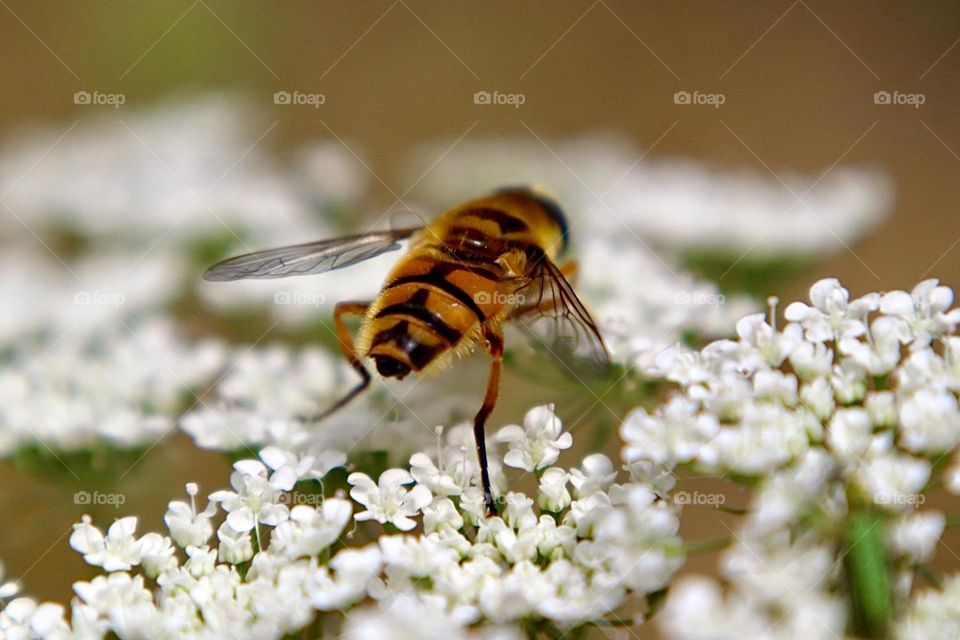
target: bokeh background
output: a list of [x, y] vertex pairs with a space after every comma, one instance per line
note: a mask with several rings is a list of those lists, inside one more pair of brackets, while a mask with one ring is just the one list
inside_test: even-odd
[[[94, 117], [124, 120], [132, 112], [214, 91], [240, 96], [251, 109], [249, 145], [268, 148], [280, 158], [306, 140], [326, 140], [362, 157], [372, 218], [413, 187], [419, 172], [406, 165], [412, 150], [425, 142], [506, 136], [530, 143], [603, 131], [627, 142], [651, 160], [687, 158], [734, 172], [746, 168], [777, 180], [796, 172], [815, 178], [839, 164], [874, 168], [889, 177], [895, 191], [892, 215], [868, 235], [810, 263], [777, 284], [781, 299], [802, 298], [815, 278], [835, 275], [854, 293], [909, 287], [932, 276], [955, 288], [960, 282], [960, 12], [952, 2], [670, 2], [379, 2], [225, 2], [198, 0], [140, 3], [90, 1], [47, 3], [0, 0], [0, 134], [10, 140], [50, 122], [67, 132], [72, 123]], [[53, 479], [17, 473], [4, 462], [0, 506], [7, 524], [0, 539], [0, 556], [33, 596], [66, 601], [71, 578], [88, 574], [79, 557], [67, 550], [67, 535], [80, 510], [69, 500], [72, 490]], [[181, 435], [150, 453], [136, 481], [124, 486], [131, 512], [161, 514], [172, 489], [191, 479], [212, 488], [223, 482], [229, 466], [221, 456], [198, 451]], [[685, 514], [695, 538], [723, 531], [697, 507]], [[474, 104], [477, 91], [523, 94], [521, 106]], [[277, 91], [324, 95], [322, 106], [275, 104]], [[123, 95], [123, 106], [75, 104], [77, 91]], [[674, 94], [681, 91], [723, 95], [723, 105], [676, 104]], [[876, 103], [876, 92], [922, 95], [922, 105]], [[709, 571], [711, 557], [692, 560], [691, 567]], [[141, 529], [160, 527], [159, 515]]]

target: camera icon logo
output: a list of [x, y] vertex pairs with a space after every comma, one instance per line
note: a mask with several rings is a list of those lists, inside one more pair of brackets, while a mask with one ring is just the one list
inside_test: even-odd
[[75, 492], [74, 497], [74, 504], [79, 505], [87, 505], [91, 504], [91, 494], [87, 491], [81, 491], [83, 490]]
[[490, 92], [484, 91], [476, 91], [473, 98], [474, 104], [483, 105], [487, 105], [492, 103], [492, 97]]
[[74, 92], [73, 97], [74, 104], [83, 105], [87, 105], [91, 104], [92, 98], [91, 94], [87, 91], [81, 91]]
[[274, 93], [273, 100], [274, 104], [281, 105], [286, 105], [291, 104], [292, 98], [290, 92], [286, 91], [278, 91]]
[[691, 104], [691, 94], [686, 91], [678, 91], [673, 95], [673, 99], [674, 103], [680, 105], [684, 105]]
[[874, 94], [874, 104], [891, 104], [892, 100], [892, 97], [890, 93], [886, 91], [879, 91]]

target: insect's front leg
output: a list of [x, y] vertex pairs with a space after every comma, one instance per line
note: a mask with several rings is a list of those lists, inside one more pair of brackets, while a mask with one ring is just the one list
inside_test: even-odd
[[338, 303], [335, 307], [333, 315], [336, 335], [343, 356], [361, 377], [361, 381], [345, 395], [338, 400], [331, 406], [319, 414], [302, 418], [308, 422], [316, 422], [325, 418], [344, 406], [354, 398], [368, 388], [372, 377], [364, 366], [354, 347], [353, 339], [344, 320], [344, 316], [365, 316], [371, 301], [351, 301]]
[[489, 476], [484, 427], [487, 419], [495, 406], [499, 392], [499, 382], [504, 348], [502, 335], [498, 329], [486, 328], [484, 332], [486, 348], [492, 359], [491, 368], [483, 403], [474, 420], [474, 433], [480, 465], [482, 485], [488, 516], [492, 517], [498, 514], [492, 494]]

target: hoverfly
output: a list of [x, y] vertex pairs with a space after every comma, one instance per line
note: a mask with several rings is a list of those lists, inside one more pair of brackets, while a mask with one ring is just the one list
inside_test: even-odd
[[[548, 196], [529, 188], [508, 188], [449, 209], [430, 224], [319, 241], [251, 253], [231, 258], [211, 267], [203, 276], [208, 281], [228, 281], [250, 278], [278, 278], [339, 270], [401, 247], [398, 241], [410, 239], [410, 248], [389, 273], [379, 294], [374, 300], [338, 302], [334, 310], [335, 331], [343, 354], [362, 380], [316, 419], [321, 419], [346, 404], [368, 387], [372, 377], [362, 361], [371, 359], [381, 377], [401, 379], [411, 373], [424, 374], [439, 371], [453, 359], [481, 347], [493, 358], [484, 400], [473, 421], [485, 502], [490, 515], [496, 512], [490, 487], [483, 427], [498, 398], [501, 367], [504, 353], [503, 323], [515, 322], [528, 327], [539, 320], [547, 320], [555, 342], [572, 340], [575, 350], [604, 366], [610, 361], [599, 329], [567, 280], [577, 270], [575, 261], [558, 267], [554, 260], [568, 248], [568, 224], [560, 207]], [[354, 341], [343, 318], [352, 314], [364, 318]]]

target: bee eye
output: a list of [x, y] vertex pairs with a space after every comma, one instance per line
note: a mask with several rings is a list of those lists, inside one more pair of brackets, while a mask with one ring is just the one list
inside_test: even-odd
[[410, 367], [396, 359], [388, 356], [376, 356], [375, 361], [377, 370], [382, 377], [395, 377], [402, 378], [410, 372]]

